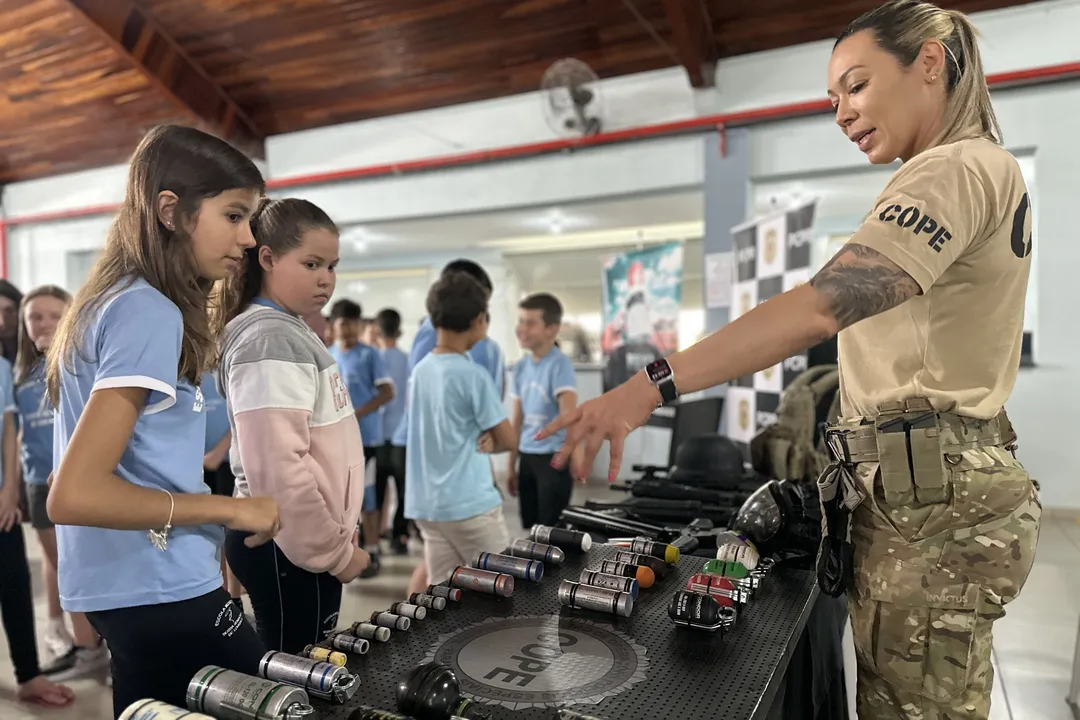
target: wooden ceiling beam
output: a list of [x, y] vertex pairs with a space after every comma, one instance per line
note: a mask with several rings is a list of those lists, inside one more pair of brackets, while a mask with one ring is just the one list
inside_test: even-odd
[[717, 58], [716, 42], [713, 37], [711, 19], [705, 4], [702, 0], [664, 0], [664, 6], [675, 43], [675, 50], [689, 77], [692, 87], [697, 88], [710, 88], [715, 86], [715, 77]]
[[265, 156], [265, 135], [247, 113], [195, 62], [131, 0], [57, 0], [81, 14], [92, 29], [123, 53], [146, 78], [185, 115], [189, 116], [193, 125], [224, 139], [251, 156], [261, 158]]

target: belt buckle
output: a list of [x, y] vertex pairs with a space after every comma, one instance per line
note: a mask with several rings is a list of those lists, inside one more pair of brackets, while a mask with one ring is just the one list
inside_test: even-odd
[[829, 449], [834, 461], [847, 465], [852, 465], [850, 450], [847, 440], [847, 431], [843, 429], [825, 427], [824, 431], [825, 445]]

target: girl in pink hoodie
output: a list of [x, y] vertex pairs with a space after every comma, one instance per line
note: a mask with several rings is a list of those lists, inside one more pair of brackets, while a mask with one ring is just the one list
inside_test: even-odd
[[252, 601], [258, 631], [269, 648], [295, 654], [308, 644], [319, 642], [336, 628], [343, 584], [355, 579], [371, 560], [355, 541], [364, 487], [364, 461], [361, 436], [340, 370], [323, 342], [301, 318], [322, 308], [334, 291], [339, 242], [337, 227], [320, 208], [302, 199], [265, 201], [250, 222], [257, 245], [246, 252], [244, 268], [222, 286], [217, 310], [224, 323], [218, 384], [227, 405], [233, 437], [230, 458], [239, 497], [274, 496], [280, 508], [282, 529], [273, 542], [256, 548], [246, 546], [244, 532], [228, 532], [225, 544], [227, 560]]

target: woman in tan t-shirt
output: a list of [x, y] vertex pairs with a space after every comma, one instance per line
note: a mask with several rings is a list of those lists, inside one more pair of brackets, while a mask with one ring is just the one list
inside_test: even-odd
[[[825, 592], [847, 595], [858, 659], [858, 712], [864, 718], [988, 717], [993, 673], [990, 662], [991, 626], [1023, 586], [1033, 561], [1041, 512], [1034, 483], [1011, 452], [1011, 431], [1002, 413], [1019, 367], [1025, 292], [1030, 268], [1031, 224], [1027, 191], [1016, 160], [1002, 148], [973, 26], [964, 15], [915, 0], [889, 2], [854, 21], [836, 42], [828, 70], [828, 90], [840, 129], [875, 164], [903, 162], [850, 242], [807, 284], [773, 298], [707, 338], [553, 422], [544, 434], [568, 427], [567, 441], [554, 462], [565, 463], [577, 445], [586, 450], [572, 468], [575, 477], [585, 476], [604, 440], [611, 441], [611, 478], [618, 473], [625, 436], [644, 423], [660, 402], [763, 370], [838, 333], [843, 421], [828, 434], [838, 459], [818, 484], [824, 489], [838, 485], [862, 500], [850, 517], [854, 572], [818, 572]], [[837, 549], [833, 528], [822, 553]]]

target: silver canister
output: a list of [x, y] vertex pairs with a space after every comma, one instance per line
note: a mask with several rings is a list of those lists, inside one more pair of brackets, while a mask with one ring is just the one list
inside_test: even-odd
[[411, 622], [410, 618], [401, 616], [387, 612], [377, 612], [371, 616], [370, 620], [372, 624], [386, 628], [395, 629], [405, 631], [409, 630], [411, 626]]
[[344, 633], [337, 633], [329, 639], [334, 648], [343, 652], [359, 655], [364, 655], [369, 651], [370, 645], [369, 640]]
[[579, 584], [565, 579], [559, 586], [558, 595], [560, 604], [578, 609], [591, 610], [629, 618], [632, 613], [634, 602], [630, 594], [611, 589]]
[[544, 572], [544, 566], [542, 562], [524, 558], [485, 552], [479, 554], [474, 562], [473, 567], [489, 571], [510, 575], [516, 578], [536, 582], [542, 579]]
[[244, 674], [217, 666], [210, 665], [201, 669], [189, 682], [187, 693], [187, 703], [190, 710], [211, 715], [219, 720], [303, 720], [314, 717], [314, 710], [310, 704], [307, 692], [300, 688]]
[[637, 599], [639, 592], [639, 584], [637, 579], [607, 574], [597, 571], [585, 569], [581, 571], [579, 578], [580, 584], [611, 589], [630, 594], [633, 599]]
[[358, 622], [353, 624], [351, 630], [351, 634], [357, 637], [370, 641], [387, 642], [391, 636], [391, 630], [387, 627], [377, 626], [367, 622]]
[[561, 548], [551, 545], [533, 542], [523, 538], [514, 541], [508, 550], [508, 555], [536, 560], [555, 565], [561, 565], [565, 559], [565, 554]]
[[160, 701], [148, 699], [144, 699], [135, 702], [128, 706], [120, 715], [118, 720], [215, 720], [209, 716], [194, 712]]
[[409, 603], [438, 611], [442, 611], [446, 608], [447, 600], [444, 598], [421, 593], [415, 593], [409, 596]]
[[264, 655], [260, 662], [259, 671], [260, 676], [266, 679], [303, 688], [312, 695], [339, 703], [343, 703], [352, 698], [359, 686], [359, 678], [349, 672], [343, 667], [332, 664], [275, 651], [270, 651]]
[[393, 614], [409, 618], [413, 620], [422, 620], [426, 618], [427, 614], [427, 609], [421, 606], [405, 602], [399, 602], [391, 605], [388, 611]]

